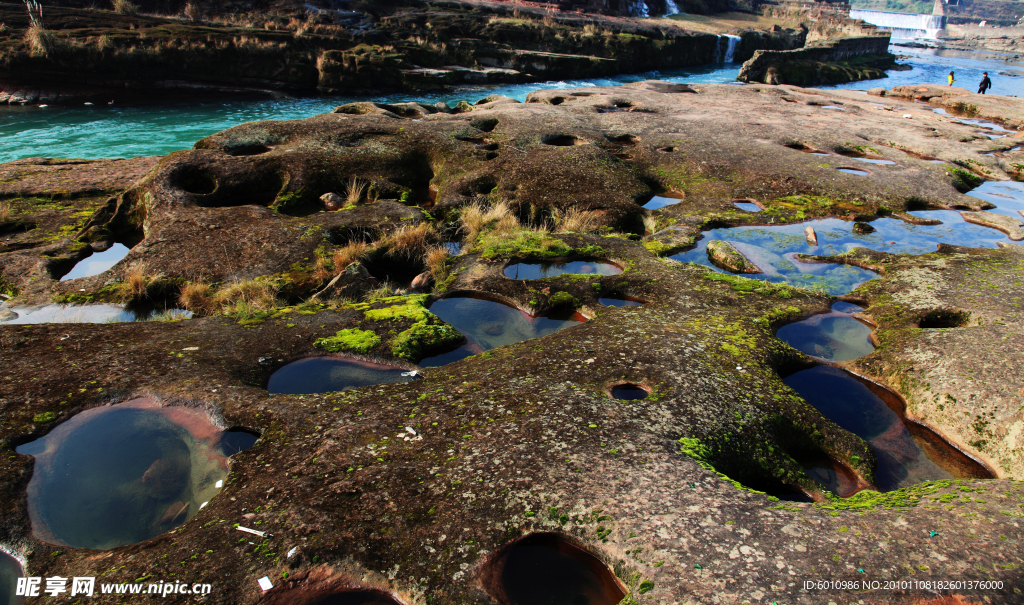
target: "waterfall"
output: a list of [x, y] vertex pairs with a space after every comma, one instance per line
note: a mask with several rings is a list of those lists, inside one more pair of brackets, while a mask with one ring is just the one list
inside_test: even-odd
[[734, 59], [734, 55], [737, 44], [741, 40], [740, 36], [726, 34], [719, 36], [716, 58], [716, 62], [732, 62]]
[[724, 62], [730, 63], [734, 61], [734, 55], [737, 44], [741, 40], [740, 36], [726, 34], [728, 40], [726, 52], [724, 58]]
[[678, 6], [674, 0], [666, 0], [666, 10], [663, 16], [667, 17], [674, 14], [678, 14], [681, 12]]
[[922, 38], [935, 39], [939, 31], [945, 29], [946, 17], [942, 15], [914, 14], [850, 9], [850, 18], [859, 19], [876, 26], [881, 29], [890, 30], [892, 38]]

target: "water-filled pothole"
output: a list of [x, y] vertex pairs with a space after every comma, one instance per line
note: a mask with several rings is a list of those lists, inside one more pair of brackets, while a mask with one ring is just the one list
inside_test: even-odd
[[485, 588], [501, 605], [536, 605], [540, 604], [561, 605], [616, 605], [627, 595], [622, 585], [603, 561], [587, 550], [554, 533], [536, 533], [525, 537], [499, 550], [485, 572]]
[[863, 176], [867, 176], [871, 174], [866, 171], [853, 168], [839, 167], [837, 170], [844, 173], [854, 175]]
[[436, 301], [430, 305], [429, 310], [463, 334], [467, 342], [454, 350], [421, 360], [419, 364], [424, 367], [434, 367], [448, 364], [497, 347], [547, 335], [586, 321], [585, 317], [571, 310], [564, 310], [544, 316], [533, 316], [511, 305], [492, 299], [473, 296], [452, 296]]
[[61, 282], [83, 277], [87, 277], [97, 275], [108, 270], [123, 259], [129, 253], [130, 248], [120, 243], [115, 243], [108, 249], [102, 252], [94, 253], [80, 261], [74, 266], [70, 272], [60, 278]]
[[20, 605], [24, 600], [15, 596], [16, 592], [18, 578], [24, 577], [24, 570], [20, 561], [0, 548], [0, 605]]
[[834, 494], [844, 498], [854, 495], [860, 488], [858, 479], [850, 470], [827, 456], [818, 455], [814, 456], [797, 457], [796, 459], [808, 475]]
[[877, 158], [861, 157], [856, 157], [851, 159], [863, 162], [872, 164], [881, 165], [893, 165], [897, 162], [889, 160]]
[[950, 478], [952, 475], [927, 457], [899, 416], [866, 386], [848, 373], [833, 367], [819, 366], [798, 372], [784, 379], [785, 383], [825, 416], [846, 430], [861, 437], [870, 445], [877, 455], [876, 483], [882, 491], [890, 491], [925, 481]]
[[682, 195], [669, 192], [664, 194], [651, 196], [653, 197], [641, 206], [648, 210], [655, 210], [680, 203], [682, 200]]
[[550, 262], [536, 263], [514, 263], [507, 266], [503, 271], [504, 276], [511, 279], [524, 280], [541, 279], [566, 274], [607, 276], [621, 274], [623, 270], [619, 265], [606, 261], [593, 260], [587, 261]]
[[761, 206], [756, 203], [752, 201], [746, 200], [733, 200], [733, 205], [737, 208], [749, 212], [758, 212], [762, 211]]
[[620, 400], [637, 400], [646, 399], [650, 393], [643, 386], [633, 383], [620, 383], [612, 386], [609, 391], [612, 398]]
[[40, 541], [89, 549], [105, 549], [141, 542], [183, 524], [218, 494], [228, 473], [228, 453], [219, 448], [223, 436], [205, 412], [193, 408], [161, 407], [155, 400], [143, 398], [112, 406], [93, 408], [79, 413], [42, 438], [17, 447], [17, 453], [35, 456], [33, 475], [28, 487], [28, 504], [34, 534]]
[[284, 394], [310, 394], [342, 391], [350, 389], [381, 384], [410, 382], [416, 378], [406, 369], [342, 356], [318, 356], [300, 359], [281, 367], [270, 376], [267, 386], [268, 392]]
[[[669, 257], [680, 262], [693, 262], [721, 271], [709, 261], [706, 252], [708, 242], [718, 240], [728, 241], [764, 272], [755, 278], [778, 283], [789, 283], [838, 295], [847, 293], [860, 283], [876, 277], [876, 273], [850, 265], [803, 262], [796, 258], [798, 254], [833, 256], [861, 247], [897, 254], [925, 254], [934, 252], [938, 243], [983, 248], [996, 248], [1000, 242], [1009, 242], [1008, 237], [1000, 231], [966, 222], [958, 212], [946, 210], [914, 211], [908, 214], [935, 224], [915, 224], [895, 218], [878, 218], [871, 222], [874, 233], [855, 233], [850, 222], [838, 219], [824, 219], [784, 225], [721, 228], [705, 231], [695, 247]], [[995, 196], [990, 199], [1000, 207], [991, 211], [1012, 210], [1019, 203], [1024, 209], [1024, 183], [1001, 182], [1002, 189], [979, 187], [986, 199], [994, 193], [1008, 191], [1020, 196], [1021, 202], [1009, 202]], [[816, 231], [817, 245], [808, 244], [805, 234], [806, 227], [811, 227]]]
[[[168, 319], [187, 319], [192, 317], [192, 312], [181, 309], [163, 309], [153, 305], [145, 305], [128, 307], [111, 304], [98, 304], [94, 305], [46, 305], [38, 307], [0, 307], [0, 324], [11, 325], [53, 323], [114, 323]], [[7, 316], [6, 311], [12, 312], [13, 316]]]
[[603, 306], [624, 307], [628, 307], [639, 306], [645, 304], [645, 301], [637, 298], [626, 296], [628, 297], [600, 297], [597, 302]]
[[836, 303], [830, 313], [814, 315], [804, 320], [783, 326], [777, 332], [777, 337], [805, 354], [833, 361], [853, 360], [870, 354], [874, 349], [870, 336], [872, 328], [849, 315], [862, 310], [858, 307], [853, 311], [838, 311], [836, 305], [842, 305], [839, 309], [847, 309], [851, 306], [846, 303]]

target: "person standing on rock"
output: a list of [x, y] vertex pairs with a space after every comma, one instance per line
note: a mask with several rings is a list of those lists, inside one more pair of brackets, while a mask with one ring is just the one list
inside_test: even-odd
[[983, 78], [979, 85], [978, 94], [985, 94], [987, 90], [991, 88], [992, 86], [991, 80], [989, 78], [987, 72], [983, 72]]
[[955, 80], [954, 73], [952, 70], [949, 74], [948, 79], [948, 86], [952, 86]]

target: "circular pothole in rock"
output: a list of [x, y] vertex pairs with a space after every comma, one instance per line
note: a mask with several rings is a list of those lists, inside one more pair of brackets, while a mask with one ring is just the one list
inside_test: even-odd
[[[848, 303], [835, 303], [831, 312], [814, 315], [806, 319], [788, 324], [779, 328], [775, 336], [805, 354], [833, 361], [844, 361], [856, 359], [870, 354], [875, 348], [870, 336], [873, 328], [850, 315], [858, 311], [846, 311]], [[849, 304], [859, 311], [860, 308]]]
[[539, 603], [563, 604], [616, 605], [627, 595], [622, 584], [603, 561], [591, 552], [556, 533], [534, 533], [504, 547], [495, 554], [484, 573], [484, 587], [501, 605], [535, 605]]
[[317, 356], [300, 359], [280, 368], [270, 376], [267, 387], [268, 392], [283, 394], [310, 394], [342, 391], [372, 385], [409, 382], [415, 379], [415, 374], [402, 368], [348, 357], [334, 356]]
[[349, 590], [331, 594], [310, 602], [310, 605], [405, 605], [389, 594], [382, 591], [374, 590]]
[[112, 406], [97, 407], [79, 413], [42, 438], [17, 447], [16, 452], [35, 457], [32, 479], [27, 490], [29, 511], [34, 535], [41, 541], [67, 546], [103, 550], [144, 541], [185, 523], [218, 494], [227, 477], [228, 456], [221, 448], [222, 434], [206, 413], [194, 408], [164, 407], [152, 399], [142, 398]]
[[868, 176], [871, 174], [867, 171], [854, 168], [844, 167], [840, 167], [836, 169], [843, 173], [860, 176]]
[[645, 399], [650, 395], [649, 390], [641, 385], [634, 383], [619, 383], [621, 384], [612, 385], [609, 390], [610, 395], [615, 399], [622, 400], [638, 400]]
[[967, 326], [970, 322], [970, 313], [965, 311], [944, 309], [937, 309], [929, 312], [922, 317], [917, 323], [917, 327], [921, 329], [938, 329], [955, 328]]
[[216, 177], [212, 172], [193, 166], [185, 166], [177, 171], [172, 178], [172, 184], [187, 193], [198, 195], [205, 195], [213, 193], [217, 187], [217, 181]]
[[253, 447], [260, 437], [260, 433], [250, 429], [240, 427], [236, 427], [227, 430], [221, 433], [219, 444], [220, 450], [224, 455], [229, 457], [235, 454]]
[[560, 134], [548, 135], [542, 137], [541, 142], [546, 145], [567, 147], [570, 146], [581, 145], [586, 142], [574, 135]]
[[257, 143], [250, 144], [244, 144], [225, 148], [225, 150], [229, 155], [236, 156], [247, 156], [260, 155], [268, 152], [272, 149], [266, 145]]

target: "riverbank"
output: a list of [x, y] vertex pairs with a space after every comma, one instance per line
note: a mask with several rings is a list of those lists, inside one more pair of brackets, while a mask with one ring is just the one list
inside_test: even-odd
[[[0, 41], [0, 81], [10, 103], [43, 104], [126, 101], [148, 96], [224, 95], [229, 93], [354, 94], [440, 90], [459, 84], [496, 84], [607, 76], [714, 63], [724, 55], [724, 37], [689, 30], [673, 20], [624, 18], [603, 15], [545, 11], [536, 7], [481, 1], [443, 0], [423, 6], [406, 6], [384, 16], [366, 15], [360, 26], [306, 21], [289, 28], [273, 24], [196, 22], [144, 15], [118, 15], [108, 11], [73, 8], [49, 8], [43, 21], [45, 31], [27, 37], [30, 22], [22, 4], [0, 4], [0, 20], [7, 24]], [[791, 49], [804, 45], [804, 30], [743, 31], [736, 57], [742, 61], [757, 49]]]

